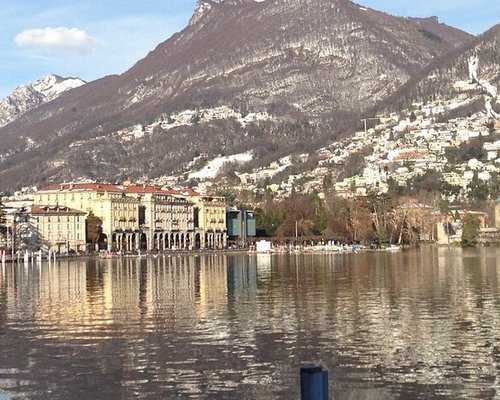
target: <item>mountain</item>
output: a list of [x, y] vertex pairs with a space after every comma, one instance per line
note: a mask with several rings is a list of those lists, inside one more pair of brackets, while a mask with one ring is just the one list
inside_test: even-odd
[[76, 78], [65, 78], [55, 75], [48, 75], [36, 81], [19, 87], [14, 90], [12, 94], [0, 101], [0, 127], [8, 124], [13, 121], [21, 115], [29, 110], [37, 107], [42, 104], [53, 100], [66, 91], [86, 84], [83, 80]]
[[471, 35], [466, 32], [439, 22], [438, 17], [434, 16], [426, 18], [407, 18], [421, 27], [423, 33], [429, 37], [439, 41], [444, 41], [456, 47], [458, 47], [469, 42], [473, 39], [473, 35]]
[[286, 152], [295, 146], [310, 145], [325, 137], [333, 138], [355, 121], [362, 112], [370, 109], [416, 75], [431, 61], [454, 50], [462, 41], [448, 36], [442, 41], [437, 33], [430, 34], [416, 22], [362, 7], [347, 0], [207, 0], [199, 2], [188, 26], [163, 43], [121, 76], [106, 77], [63, 94], [55, 100], [30, 111], [0, 130], [0, 186], [8, 187], [83, 177], [116, 180], [141, 177], [154, 177], [183, 171], [185, 165], [200, 156], [228, 155], [252, 150], [256, 160]]
[[[427, 101], [432, 98], [439, 98], [446, 99], [453, 98], [465, 88], [470, 85], [469, 91], [475, 91], [480, 100], [468, 105], [466, 112], [475, 112], [483, 108], [482, 94], [487, 94], [487, 90], [474, 83], [469, 75], [469, 63], [472, 57], [478, 57], [478, 72], [477, 83], [486, 81], [495, 86], [500, 86], [500, 39], [500, 23], [473, 40], [450, 53], [446, 57], [437, 59], [424, 68], [382, 103], [378, 105], [377, 110], [384, 109], [394, 111], [409, 107], [413, 103]], [[494, 103], [496, 99], [492, 99]]]

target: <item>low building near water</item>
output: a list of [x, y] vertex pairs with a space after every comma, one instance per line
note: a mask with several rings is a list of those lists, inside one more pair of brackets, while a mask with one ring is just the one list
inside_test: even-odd
[[272, 251], [272, 242], [267, 240], [260, 240], [255, 243], [255, 251], [258, 253], [268, 253]]
[[29, 211], [30, 224], [33, 229], [38, 241], [45, 249], [59, 253], [67, 253], [85, 251], [86, 246], [85, 223], [86, 213], [64, 206], [59, 206], [32, 206], [30, 213]]
[[253, 211], [239, 209], [236, 207], [227, 207], [227, 230], [228, 240], [235, 243], [239, 242], [244, 244], [248, 239], [256, 236], [256, 223]]

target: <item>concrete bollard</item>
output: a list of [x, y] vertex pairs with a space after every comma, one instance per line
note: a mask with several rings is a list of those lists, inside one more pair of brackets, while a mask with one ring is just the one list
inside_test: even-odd
[[302, 366], [300, 370], [301, 390], [301, 400], [328, 400], [329, 396], [328, 390], [328, 371], [324, 370], [322, 366], [311, 364], [307, 364]]

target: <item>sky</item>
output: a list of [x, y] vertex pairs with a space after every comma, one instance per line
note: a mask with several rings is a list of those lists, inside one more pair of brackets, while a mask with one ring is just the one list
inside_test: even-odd
[[[0, 99], [11, 93], [16, 87], [36, 80], [48, 74], [55, 74], [67, 77], [77, 77], [90, 81], [111, 74], [118, 74], [124, 72], [159, 44], [186, 26], [195, 8], [196, 0], [1, 0], [0, 17]], [[474, 34], [479, 34], [500, 22], [500, 0], [443, 0], [439, 1], [419, 0], [357, 0], [358, 4], [395, 15], [421, 17], [438, 16], [440, 21]]]

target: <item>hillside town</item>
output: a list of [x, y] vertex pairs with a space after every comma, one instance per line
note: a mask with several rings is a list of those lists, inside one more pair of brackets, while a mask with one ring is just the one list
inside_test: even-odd
[[[278, 198], [288, 197], [293, 191], [325, 193], [325, 189], [333, 188], [336, 194], [344, 197], [365, 196], [369, 193], [383, 194], [388, 192], [392, 184], [405, 189], [430, 172], [439, 174], [447, 189], [443, 194], [451, 202], [470, 199], [474, 186], [489, 186], [492, 197], [498, 194], [498, 175], [500, 171], [500, 117], [491, 107], [491, 102], [500, 100], [495, 87], [478, 78], [475, 68], [471, 73], [472, 81], [455, 81], [456, 96], [448, 99], [437, 98], [424, 102], [414, 103], [410, 109], [378, 115], [363, 119], [364, 129], [356, 132], [352, 136], [319, 149], [316, 153], [285, 157], [267, 166], [248, 173], [236, 173], [241, 181], [238, 186], [243, 190], [262, 194], [268, 189]], [[285, 180], [262, 185], [291, 167], [307, 163], [315, 159], [316, 167], [298, 174], [290, 174]], [[479, 103], [485, 104], [476, 111], [474, 107]], [[453, 118], [448, 117], [453, 111], [459, 115]], [[210, 181], [202, 184], [210, 186]]]
[[[321, 148], [314, 154], [291, 155], [251, 172], [238, 172], [238, 166], [252, 160], [251, 152], [216, 158], [197, 170], [203, 157], [190, 163], [182, 176], [116, 185], [89, 181], [56, 184], [39, 189], [29, 188], [3, 199], [7, 214], [4, 243], [10, 248], [15, 247], [15, 236], [25, 229], [25, 245], [63, 253], [88, 251], [100, 248], [117, 252], [211, 249], [227, 249], [229, 239], [253, 238], [259, 230], [266, 236], [292, 236], [291, 228], [268, 232], [255, 224], [253, 213], [243, 213], [247, 208], [258, 210], [267, 194], [276, 202], [283, 201], [297, 194], [316, 195], [324, 202], [333, 196], [353, 201], [387, 195], [414, 196], [413, 200], [402, 202], [392, 210], [393, 232], [387, 240], [387, 223], [382, 234], [377, 224], [377, 206], [365, 201], [364, 207], [372, 215], [363, 222], [375, 226], [376, 235], [359, 238], [355, 229], [352, 235], [340, 235], [325, 222], [318, 222], [316, 217], [308, 217], [309, 224], [317, 226], [301, 230], [301, 236], [314, 236], [348, 242], [361, 242], [380, 245], [404, 242], [403, 230], [417, 230], [418, 234], [413, 244], [423, 241], [445, 244], [463, 241], [462, 228], [464, 217], [474, 215], [478, 237], [482, 243], [498, 242], [500, 221], [499, 206], [494, 207], [489, 218], [486, 210], [471, 210], [466, 207], [470, 200], [493, 201], [500, 196], [500, 118], [490, 103], [498, 101], [496, 86], [478, 77], [478, 58], [472, 56], [469, 61], [469, 80], [455, 82], [456, 96], [449, 99], [435, 98], [426, 102], [414, 103], [411, 108], [398, 113], [380, 114], [363, 120], [364, 129], [345, 139]], [[426, 231], [408, 226], [407, 215], [414, 209], [425, 210], [432, 228]], [[241, 202], [242, 193], [253, 193], [245, 209], [226, 208], [233, 205], [222, 195], [207, 195], [222, 187], [236, 194], [231, 203]], [[420, 189], [438, 193], [440, 205], [420, 203], [414, 197]], [[285, 181], [276, 181], [275, 177], [300, 164], [310, 163], [313, 157], [315, 167], [301, 173], [288, 175]], [[298, 216], [294, 211], [285, 210], [279, 224], [287, 225], [286, 219], [296, 218], [295, 236], [298, 236]], [[193, 115], [189, 113], [184, 119], [168, 120], [165, 124], [192, 123]], [[232, 186], [227, 179], [227, 165], [236, 166], [236, 171], [230, 171], [236, 179]], [[174, 190], [169, 185], [178, 185], [187, 178], [194, 189], [181, 188]], [[354, 227], [356, 217], [351, 215], [344, 225]], [[266, 212], [260, 212], [260, 225], [266, 225]], [[424, 218], [421, 211], [415, 223], [422, 227]], [[397, 208], [403, 209], [404, 218], [398, 221]], [[449, 118], [452, 112], [457, 112], [457, 117]], [[239, 224], [234, 224], [234, 210]], [[330, 210], [331, 218], [338, 217]]]

